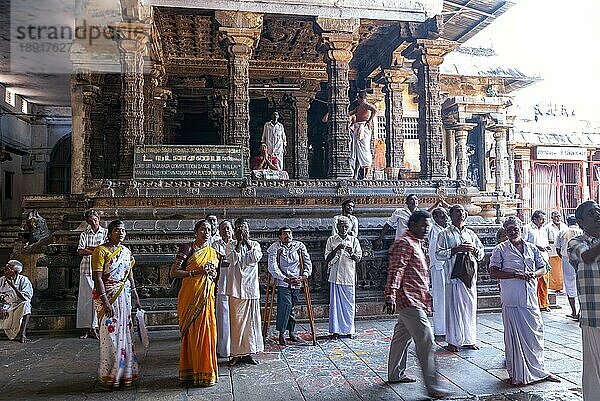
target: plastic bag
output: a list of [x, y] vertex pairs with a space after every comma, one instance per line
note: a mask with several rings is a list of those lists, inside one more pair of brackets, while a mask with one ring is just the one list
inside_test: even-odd
[[141, 309], [138, 309], [136, 313], [137, 329], [138, 334], [141, 342], [144, 347], [148, 347], [149, 345], [149, 340], [148, 333], [145, 322], [145, 311]]

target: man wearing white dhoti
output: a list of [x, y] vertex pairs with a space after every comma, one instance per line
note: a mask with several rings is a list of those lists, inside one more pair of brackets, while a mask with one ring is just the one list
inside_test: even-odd
[[[483, 245], [475, 233], [464, 225], [468, 214], [462, 205], [453, 205], [450, 210], [451, 225], [439, 234], [437, 247], [435, 255], [438, 260], [444, 261], [444, 268], [446, 280], [445, 292], [446, 310], [446, 341], [448, 345], [447, 349], [452, 352], [458, 352], [458, 347], [466, 347], [472, 349], [478, 349], [476, 344], [477, 276], [477, 262], [483, 259], [485, 253]], [[458, 278], [460, 269], [469, 273]], [[457, 263], [458, 256], [462, 263]], [[472, 270], [467, 267], [470, 263]]]
[[547, 371], [544, 365], [544, 334], [543, 323], [538, 303], [537, 292], [537, 278], [546, 273], [546, 263], [536, 246], [523, 240], [520, 233], [521, 229], [521, 223], [516, 217], [509, 217], [503, 224], [508, 240], [499, 244], [494, 248], [490, 260], [490, 276], [500, 280], [502, 307], [502, 317], [504, 329], [505, 358], [509, 384], [518, 385], [527, 384], [542, 380], [560, 382], [558, 378]]
[[271, 120], [265, 123], [261, 142], [266, 143], [268, 154], [277, 157], [277, 167], [279, 170], [283, 170], [283, 161], [287, 142], [284, 127], [279, 121], [279, 112], [273, 112]]
[[312, 274], [312, 263], [306, 247], [302, 242], [294, 240], [292, 230], [288, 227], [281, 227], [278, 233], [279, 239], [268, 248], [268, 271], [276, 282], [277, 290], [277, 309], [276, 328], [279, 333], [279, 345], [286, 345], [284, 334], [287, 329], [289, 336], [289, 340], [298, 343], [305, 342], [295, 332], [296, 319], [294, 309], [298, 301], [298, 297], [303, 285], [308, 285], [307, 279]]
[[359, 225], [357, 217], [353, 215], [355, 203], [352, 199], [346, 199], [342, 204], [342, 214], [334, 216], [333, 221], [332, 227], [332, 231], [331, 235], [333, 236], [337, 234], [337, 223], [339, 218], [343, 216], [349, 219], [350, 226], [348, 234], [358, 238], [358, 225]]
[[0, 329], [3, 329], [10, 340], [18, 339], [23, 343], [28, 341], [26, 333], [28, 323], [31, 312], [31, 301], [33, 294], [33, 288], [29, 279], [25, 276], [21, 274], [23, 269], [23, 264], [16, 260], [9, 260], [6, 265], [4, 271], [4, 276], [0, 277]]
[[231, 222], [227, 220], [223, 220], [219, 225], [219, 238], [211, 245], [220, 256], [219, 272], [218, 275], [215, 309], [217, 332], [217, 355], [221, 357], [229, 357], [230, 353], [230, 339], [229, 306], [229, 298], [226, 292], [227, 283], [227, 279], [229, 272], [229, 263], [226, 259], [226, 246], [233, 238], [233, 228]]
[[583, 232], [577, 224], [577, 221], [574, 215], [569, 215], [567, 218], [568, 227], [560, 232], [557, 237], [554, 244], [557, 254], [561, 259], [563, 275], [563, 281], [564, 287], [571, 309], [571, 314], [566, 316], [578, 321], [579, 319], [579, 313], [577, 312], [576, 301], [577, 294], [576, 279], [576, 273], [568, 258], [568, 244], [571, 239], [582, 234]]
[[445, 313], [445, 286], [446, 280], [443, 261], [437, 259], [435, 255], [438, 239], [440, 232], [446, 228], [448, 224], [448, 214], [444, 208], [436, 208], [432, 215], [434, 222], [429, 231], [428, 238], [428, 251], [433, 303], [433, 324], [434, 336], [445, 336], [446, 332]]
[[350, 223], [348, 218], [343, 216], [338, 219], [337, 226], [337, 234], [328, 238], [325, 250], [325, 262], [328, 267], [330, 287], [329, 332], [335, 337], [344, 336], [352, 336], [355, 332], [354, 320], [355, 314], [356, 263], [360, 261], [362, 254], [362, 250], [357, 238], [348, 234]]
[[97, 314], [94, 308], [92, 296], [92, 292], [94, 285], [92, 277], [91, 264], [91, 256], [95, 248], [103, 243], [107, 242], [107, 229], [100, 226], [100, 219], [98, 213], [93, 210], [87, 210], [84, 215], [85, 220], [88, 225], [82, 233], [81, 232], [77, 252], [82, 258], [80, 265], [76, 327], [84, 330], [79, 338], [84, 339], [89, 337], [97, 339], [98, 335], [97, 331], [98, 325]]
[[226, 258], [230, 265], [226, 288], [226, 293], [229, 297], [230, 337], [231, 356], [230, 365], [234, 367], [239, 361], [257, 365], [259, 363], [251, 356], [264, 350], [261, 325], [258, 263], [262, 257], [262, 251], [259, 243], [250, 239], [249, 226], [246, 220], [238, 217], [234, 225], [235, 238], [226, 245]]
[[367, 102], [365, 90], [358, 93], [358, 106], [349, 112], [348, 116], [355, 116], [355, 121], [351, 126], [350, 130], [351, 140], [350, 146], [351, 146], [350, 166], [354, 172], [354, 179], [362, 179], [367, 178], [368, 173], [372, 163], [371, 143], [372, 127], [372, 122], [378, 110], [371, 104]]
[[596, 401], [600, 392], [600, 246], [600, 206], [594, 201], [586, 201], [579, 205], [575, 211], [577, 222], [584, 232], [569, 241], [568, 250], [568, 257], [577, 274], [577, 287], [580, 303], [580, 324], [582, 331], [582, 345], [583, 365], [582, 384], [584, 401]]

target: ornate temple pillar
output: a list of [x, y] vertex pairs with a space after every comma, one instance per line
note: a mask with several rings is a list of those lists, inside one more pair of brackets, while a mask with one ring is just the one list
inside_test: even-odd
[[467, 143], [469, 131], [476, 127], [478, 124], [468, 123], [464, 123], [462, 124], [458, 124], [451, 127], [449, 129], [453, 130], [456, 142], [456, 148], [455, 152], [456, 162], [456, 179], [462, 181], [466, 181], [467, 179], [468, 164]]
[[164, 112], [167, 105], [167, 101], [171, 95], [171, 91], [168, 89], [160, 87], [154, 88], [152, 101], [154, 106], [154, 111], [153, 113], [154, 117], [152, 129], [154, 134], [153, 140], [153, 144], [164, 144]]
[[508, 126], [502, 125], [494, 125], [486, 129], [492, 130], [495, 143], [495, 191], [502, 193], [505, 191], [505, 171], [506, 167], [504, 162], [505, 158], [506, 138]]
[[508, 142], [507, 140], [508, 166], [508, 173], [510, 185], [510, 193], [513, 194], [515, 193], [515, 186], [516, 182], [515, 171], [515, 143], [510, 140], [510, 133]]
[[308, 111], [312, 97], [308, 93], [294, 96], [296, 108], [296, 141], [294, 149], [295, 155], [294, 159], [295, 161], [295, 178], [300, 179], [305, 179], [309, 178], [308, 149], [308, 120], [307, 122]]
[[448, 168], [449, 170], [449, 179], [456, 179], [457, 174], [456, 151], [456, 141], [455, 136], [456, 132], [454, 129], [446, 128], [446, 158], [449, 164]]
[[244, 150], [245, 168], [249, 171], [250, 152], [249, 113], [249, 61], [259, 40], [262, 29], [263, 19], [262, 14], [246, 12], [230, 11], [215, 11], [215, 18], [220, 25], [219, 29], [221, 33], [227, 48], [229, 85], [228, 102], [228, 120], [225, 144], [232, 145], [242, 145]]
[[122, 121], [119, 157], [119, 169], [118, 174], [119, 178], [131, 178], [133, 174], [133, 158], [135, 145], [144, 144], [144, 70], [144, 57], [147, 53], [146, 45], [150, 34], [150, 25], [137, 22], [118, 22], [109, 25], [115, 32], [115, 37], [120, 53], [120, 59], [122, 71], [122, 100], [121, 107]]
[[403, 54], [415, 60], [412, 66], [417, 70], [419, 103], [419, 127], [421, 178], [426, 179], [439, 179], [448, 177], [443, 154], [442, 125], [440, 97], [439, 67], [443, 60], [443, 56], [456, 47], [457, 43], [441, 39], [435, 40], [419, 39], [407, 48]]
[[71, 142], [72, 147], [71, 154], [71, 194], [84, 194], [91, 177], [91, 144], [92, 122], [92, 113], [93, 107], [97, 102], [100, 91], [98, 87], [82, 81], [78, 73], [72, 74], [71, 83], [72, 131]]
[[391, 179], [398, 179], [402, 177], [400, 173], [404, 168], [404, 144], [403, 121], [403, 115], [402, 94], [405, 88], [405, 83], [411, 73], [401, 70], [387, 69], [384, 72], [384, 79], [385, 85], [384, 90], [386, 95], [385, 99], [386, 107], [386, 141], [388, 165], [391, 170]]
[[349, 83], [348, 79], [349, 63], [353, 56], [353, 51], [358, 42], [358, 29], [361, 21], [357, 19], [335, 19], [318, 17], [316, 21], [321, 31], [320, 35], [325, 53], [325, 60], [327, 64], [328, 84], [328, 107], [329, 113], [327, 147], [327, 158], [328, 162], [327, 177], [335, 179], [352, 177], [352, 170], [349, 165], [350, 151], [350, 139], [347, 127], [349, 100], [348, 95]]
[[162, 144], [172, 144], [175, 142], [175, 138], [176, 132], [179, 128], [180, 124], [180, 120], [177, 105], [178, 107], [178, 101], [177, 96], [169, 92], [167, 95], [166, 103], [163, 112], [163, 135]]

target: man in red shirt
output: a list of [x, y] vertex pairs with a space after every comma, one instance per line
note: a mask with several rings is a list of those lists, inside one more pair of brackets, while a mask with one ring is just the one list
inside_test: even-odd
[[433, 347], [434, 337], [427, 315], [432, 310], [432, 299], [429, 289], [429, 274], [426, 261], [421, 242], [427, 236], [431, 223], [431, 215], [427, 212], [418, 210], [413, 212], [408, 221], [408, 230], [391, 245], [389, 252], [389, 262], [387, 282], [384, 292], [385, 298], [384, 311], [391, 315], [398, 311], [398, 321], [395, 326], [390, 348], [388, 363], [388, 383], [404, 383], [417, 381], [405, 375], [408, 349], [411, 339], [415, 342], [416, 355], [421, 366], [429, 398], [441, 398], [452, 394], [441, 386], [437, 377]]

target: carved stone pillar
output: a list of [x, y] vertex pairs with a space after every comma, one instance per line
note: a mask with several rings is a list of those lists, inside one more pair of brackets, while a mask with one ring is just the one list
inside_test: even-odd
[[446, 158], [449, 164], [449, 178], [456, 179], [457, 172], [456, 153], [456, 144], [455, 135], [456, 131], [453, 129], [446, 129]]
[[309, 178], [308, 149], [308, 123], [307, 119], [308, 111], [312, 97], [307, 94], [303, 94], [294, 96], [296, 108], [296, 139], [294, 148], [295, 156], [295, 178], [300, 179], [305, 179]]
[[391, 179], [398, 179], [400, 172], [404, 167], [404, 142], [402, 94], [405, 88], [405, 83], [408, 78], [410, 73], [405, 71], [389, 69], [384, 71], [385, 92], [386, 96], [385, 100], [386, 104], [386, 143], [388, 164], [391, 169]]
[[171, 91], [161, 87], [159, 87], [154, 89], [152, 101], [154, 105], [154, 119], [152, 122], [152, 129], [154, 133], [154, 137], [153, 144], [164, 144], [164, 112], [167, 105], [167, 101], [171, 95]]
[[328, 165], [327, 178], [352, 178], [352, 171], [349, 164], [350, 152], [350, 138], [347, 127], [347, 116], [349, 104], [348, 92], [349, 86], [348, 76], [349, 68], [349, 63], [353, 56], [353, 51], [358, 42], [358, 29], [361, 22], [357, 19], [342, 20], [317, 17], [316, 22], [322, 31], [320, 35], [325, 53], [325, 60], [327, 64], [328, 84], [328, 108], [329, 112], [327, 146], [327, 155]]
[[154, 124], [156, 111], [155, 106], [154, 99], [154, 91], [156, 87], [156, 83], [151, 76], [145, 76], [144, 83], [144, 143], [150, 145], [155, 143], [155, 139]]
[[71, 194], [83, 194], [91, 177], [91, 149], [92, 119], [92, 110], [97, 101], [99, 93], [99, 88], [95, 86], [80, 81], [77, 74], [73, 74], [71, 81], [72, 126], [73, 130], [71, 139], [72, 143], [71, 182]]
[[488, 128], [489, 130], [493, 131], [493, 135], [495, 142], [495, 190], [498, 192], [503, 193], [505, 190], [504, 186], [506, 174], [505, 169], [505, 162], [506, 136], [508, 127], [503, 125], [495, 125]]
[[166, 105], [163, 111], [163, 137], [162, 144], [175, 144], [175, 139], [176, 133], [180, 125], [180, 121], [177, 107], [178, 105], [178, 101], [176, 96], [170, 93], [167, 93]]
[[443, 56], [454, 48], [458, 44], [440, 39], [439, 40], [419, 39], [405, 50], [406, 56], [415, 60], [413, 66], [417, 70], [419, 103], [419, 125], [421, 177], [425, 179], [438, 179], [447, 177], [447, 172], [444, 161], [442, 141], [442, 123], [440, 97], [439, 66], [443, 61]]
[[136, 22], [119, 22], [109, 25], [116, 32], [115, 39], [120, 51], [120, 59], [122, 71], [122, 118], [121, 137], [119, 157], [119, 178], [131, 178], [133, 173], [133, 163], [134, 147], [144, 143], [144, 77], [143, 73], [144, 57], [147, 52], [146, 46], [150, 33], [149, 25]]
[[456, 180], [467, 181], [468, 161], [467, 146], [468, 134], [470, 130], [477, 126], [475, 124], [465, 123], [463, 124], [458, 124], [449, 128], [455, 131], [456, 149]]
[[215, 11], [215, 18], [220, 25], [219, 29], [227, 46], [229, 87], [228, 100], [228, 118], [227, 131], [225, 143], [231, 145], [242, 145], [244, 150], [245, 168], [249, 171], [250, 150], [249, 115], [249, 61], [260, 37], [263, 20], [262, 14], [233, 11]]
[[513, 194], [515, 193], [515, 185], [516, 181], [515, 174], [515, 143], [513, 143], [509, 140], [507, 144], [508, 160], [508, 173], [510, 184], [510, 193]]

